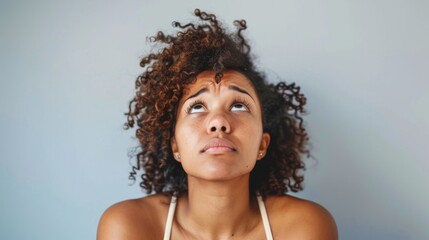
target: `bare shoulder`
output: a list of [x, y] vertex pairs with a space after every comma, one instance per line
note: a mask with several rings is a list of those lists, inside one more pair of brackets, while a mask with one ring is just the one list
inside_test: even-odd
[[330, 240], [338, 240], [336, 223], [332, 216], [325, 208], [318, 204], [310, 201], [290, 196], [267, 196], [265, 201], [273, 233], [275, 239], [283, 239]]
[[168, 210], [168, 206], [170, 202], [170, 197], [162, 194], [157, 194], [141, 198], [123, 201], [115, 204], [108, 208], [103, 214], [99, 222], [97, 233], [97, 240], [120, 240], [125, 239], [129, 240], [136, 239], [162, 239], [165, 221]]

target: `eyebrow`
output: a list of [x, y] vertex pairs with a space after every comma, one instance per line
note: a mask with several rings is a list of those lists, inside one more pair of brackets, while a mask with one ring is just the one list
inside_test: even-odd
[[[256, 102], [254, 98], [246, 91], [243, 89], [233, 85], [231, 85], [227, 87], [229, 88], [228, 89], [245, 94], [249, 96], [255, 102]], [[208, 88], [205, 87], [201, 89], [194, 94], [188, 97], [185, 101], [185, 102], [190, 99], [193, 98], [194, 98], [202, 94], [203, 93], [208, 92]]]
[[252, 98], [253, 101], [256, 102], [254, 98], [253, 100], [253, 97], [246, 91], [245, 90], [233, 85], [229, 85], [231, 86], [228, 86], [228, 89], [239, 92], [245, 94], [246, 94], [251, 98]]
[[188, 97], [185, 101], [185, 102], [190, 99], [193, 98], [194, 98], [203, 93], [208, 91], [208, 88], [205, 87], [199, 90], [199, 91], [192, 95]]

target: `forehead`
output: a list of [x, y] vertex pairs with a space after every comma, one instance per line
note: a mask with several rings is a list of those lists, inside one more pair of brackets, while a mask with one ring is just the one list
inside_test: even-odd
[[216, 84], [215, 77], [216, 73], [212, 71], [205, 71], [197, 75], [195, 82], [190, 84], [185, 88], [184, 97], [190, 95], [199, 90], [203, 88], [215, 88], [223, 86], [236, 86], [241, 88], [247, 91], [252, 95], [257, 96], [256, 92], [253, 85], [249, 79], [244, 75], [239, 72], [235, 71], [225, 71], [220, 82]]

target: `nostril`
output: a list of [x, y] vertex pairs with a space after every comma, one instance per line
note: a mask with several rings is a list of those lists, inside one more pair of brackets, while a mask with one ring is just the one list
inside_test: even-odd
[[211, 130], [213, 132], [217, 131], [216, 130], [216, 127], [211, 127], [210, 131]]
[[221, 131], [226, 132], [226, 128], [227, 127], [223, 126], [221, 127]]

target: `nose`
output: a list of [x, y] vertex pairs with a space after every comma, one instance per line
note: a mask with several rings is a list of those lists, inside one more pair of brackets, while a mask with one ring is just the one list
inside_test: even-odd
[[219, 132], [226, 133], [230, 133], [231, 129], [231, 128], [230, 124], [228, 120], [224, 115], [220, 114], [215, 114], [210, 120], [208, 124], [207, 131], [210, 135], [210, 133]]

